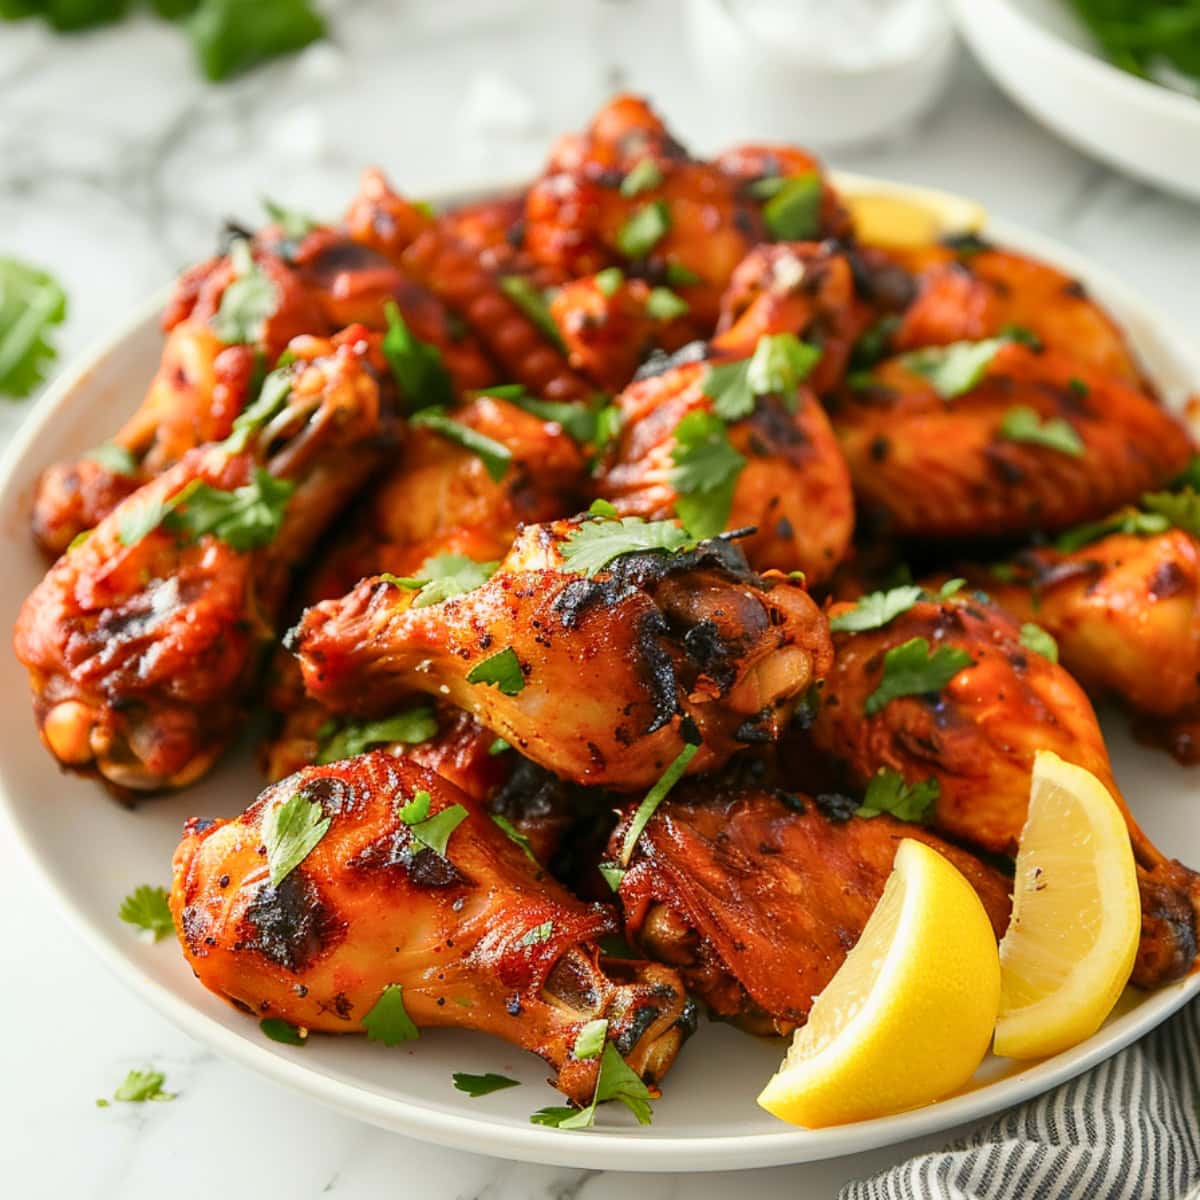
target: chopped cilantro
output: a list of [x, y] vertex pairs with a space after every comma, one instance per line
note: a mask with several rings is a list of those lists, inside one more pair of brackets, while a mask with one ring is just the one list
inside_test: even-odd
[[1059, 656], [1057, 643], [1054, 637], [1040, 626], [1032, 622], [1026, 622], [1021, 625], [1020, 632], [1020, 641], [1022, 645], [1052, 662], [1057, 664]]
[[574, 1058], [581, 1060], [590, 1060], [600, 1055], [603, 1049], [607, 1035], [608, 1023], [606, 1019], [601, 1018], [589, 1021], [581, 1029], [574, 1044], [572, 1052]]
[[614, 296], [624, 282], [624, 272], [618, 267], [610, 267], [597, 272], [594, 277], [595, 285], [604, 296], [610, 298]]
[[653, 319], [667, 321], [683, 316], [690, 311], [690, 306], [687, 301], [682, 298], [668, 288], [659, 286], [652, 289], [648, 297], [645, 308], [646, 313]]
[[498, 737], [490, 745], [488, 751], [488, 755], [493, 757], [506, 752], [511, 749], [511, 744], [504, 738]]
[[1171, 527], [1171, 523], [1166, 516], [1158, 512], [1144, 512], [1135, 508], [1127, 508], [1108, 518], [1078, 526], [1059, 535], [1054, 542], [1054, 547], [1061, 552], [1070, 553], [1106, 536], [1115, 533], [1137, 536], [1153, 536], [1164, 532]]
[[705, 394], [712, 399], [714, 412], [724, 420], [732, 422], [749, 415], [753, 410], [756, 396], [778, 393], [790, 408], [794, 407], [797, 387], [809, 374], [821, 356], [820, 350], [788, 333], [760, 336], [752, 357], [734, 362], [711, 364], [707, 368], [702, 386]]
[[637, 1074], [628, 1066], [611, 1043], [606, 1043], [604, 1047], [594, 1095], [589, 1105], [581, 1109], [559, 1106], [545, 1108], [533, 1114], [530, 1119], [534, 1123], [569, 1130], [588, 1128], [594, 1124], [597, 1104], [616, 1099], [630, 1108], [640, 1125], [651, 1124], [652, 1111], [649, 1091]]
[[580, 525], [569, 534], [560, 547], [565, 566], [572, 571], [589, 576], [596, 574], [615, 559], [627, 554], [653, 551], [673, 553], [693, 544], [693, 538], [675, 521], [659, 521], [649, 522], [637, 517], [616, 518], [614, 509], [608, 504], [609, 511], [598, 514], [595, 503], [592, 510], [600, 518]]
[[1172, 526], [1182, 530], [1196, 537], [1200, 537], [1200, 495], [1190, 485], [1178, 492], [1161, 492], [1144, 494], [1141, 499], [1141, 506], [1148, 511], [1147, 516], [1156, 516], [1166, 520]]
[[388, 582], [419, 593], [412, 603], [412, 608], [423, 608], [474, 590], [486, 583], [496, 571], [499, 562], [479, 562], [461, 554], [444, 553], [426, 559], [418, 569], [416, 576], [403, 578], [388, 575]]
[[133, 546], [161, 524], [169, 509], [168, 504], [157, 498], [152, 498], [136, 493], [114, 510], [119, 542], [126, 547]]
[[1001, 329], [998, 335], [1013, 342], [1024, 345], [1037, 352], [1044, 350], [1044, 342], [1031, 328], [1015, 323], [1007, 323]]
[[940, 784], [936, 778], [929, 778], [909, 786], [897, 771], [885, 767], [879, 769], [868, 784], [863, 803], [857, 810], [857, 816], [871, 818], [886, 812], [899, 820], [911, 822], [921, 822], [926, 820], [940, 794]]
[[461, 446], [479, 457], [493, 482], [499, 482], [505, 475], [513, 457], [507, 446], [451, 418], [442, 407], [429, 406], [416, 413], [411, 420], [412, 425], [429, 428]]
[[801, 241], [815, 239], [820, 234], [820, 217], [822, 198], [822, 182], [819, 173], [811, 172], [784, 179], [763, 206], [763, 218], [772, 237], [780, 241]]
[[629, 259], [644, 259], [671, 228], [670, 214], [666, 203], [660, 199], [645, 205], [628, 217], [618, 233], [616, 239], [617, 249]]
[[301, 240], [314, 230], [320, 227], [320, 222], [300, 211], [277, 203], [266, 197], [262, 197], [262, 204], [270, 219], [288, 240]]
[[381, 347], [397, 387], [410, 412], [452, 405], [455, 397], [453, 381], [438, 348], [417, 338], [409, 329], [395, 302], [389, 300], [385, 306], [387, 329], [382, 340]]
[[700, 282], [702, 277], [684, 265], [670, 260], [666, 266], [666, 282], [672, 287], [685, 287]]
[[692, 410], [676, 426], [670, 481], [677, 493], [675, 512], [688, 534], [697, 539], [711, 537], [723, 530], [728, 522], [737, 480], [746, 460], [729, 442], [725, 424], [718, 416], [702, 410]]
[[271, 1040], [284, 1044], [296, 1046], [303, 1046], [307, 1044], [307, 1030], [296, 1026], [280, 1018], [265, 1018], [260, 1021], [260, 1031]]
[[[501, 397], [515, 406], [545, 421], [558, 423], [571, 438], [581, 445], [597, 442], [598, 419], [607, 398], [601, 394], [589, 404], [551, 401], [529, 395], [522, 389], [519, 393]], [[495, 396], [495, 388], [484, 393]]]
[[620, 866], [627, 867], [637, 842], [646, 826], [668, 794], [682, 777], [699, 748], [697, 744], [686, 744], [639, 805], [622, 842], [620, 857]]
[[897, 617], [912, 608], [923, 597], [923, 590], [917, 586], [901, 586], [885, 591], [872, 592], [861, 597], [852, 609], [837, 614], [830, 619], [830, 629], [836, 632], [857, 632], [884, 627]]
[[540, 290], [526, 278], [516, 275], [501, 276], [498, 285], [511, 302], [529, 319], [548, 341], [565, 354], [566, 348], [561, 333], [551, 313], [545, 298]]
[[1083, 440], [1073, 426], [1062, 418], [1041, 419], [1036, 410], [1028, 406], [1021, 405], [1009, 409], [1004, 413], [999, 428], [1000, 436], [1007, 440], [1029, 443], [1055, 450], [1073, 457], [1082, 457], [1086, 451]]
[[281, 526], [288, 501], [295, 490], [295, 483], [277, 478], [261, 467], [256, 468], [252, 482], [232, 490], [217, 489], [194, 479], [171, 500], [162, 520], [166, 527], [186, 534], [189, 540], [194, 541], [207, 534], [212, 534], [240, 553], [267, 545], [275, 538]]
[[913, 695], [925, 695], [937, 692], [974, 661], [966, 651], [953, 646], [941, 645], [931, 652], [928, 640], [922, 637], [915, 637], [902, 644], [889, 649], [884, 656], [881, 679], [875, 691], [866, 699], [865, 710], [868, 716], [878, 713], [893, 699]]
[[0, 256], [0, 394], [16, 398], [24, 398], [43, 382], [57, 352], [48, 336], [51, 328], [62, 323], [67, 315], [67, 295], [51, 275], [17, 259]]
[[140, 885], [124, 899], [117, 913], [121, 920], [152, 934], [155, 942], [172, 933], [174, 928], [166, 890], [160, 886]]
[[419, 1036], [419, 1030], [407, 1012], [403, 1000], [403, 986], [393, 983], [386, 985], [374, 1006], [362, 1017], [362, 1027], [366, 1032], [368, 1040], [382, 1042], [385, 1046], [392, 1047], [406, 1041], [416, 1040]]
[[626, 871], [621, 867], [612, 863], [601, 863], [596, 866], [599, 873], [613, 892], [617, 893]]
[[249, 242], [238, 238], [230, 248], [230, 259], [235, 275], [222, 294], [218, 308], [210, 322], [218, 338], [226, 344], [253, 344], [263, 341], [266, 322], [276, 313], [279, 300], [276, 286], [254, 260]]
[[508, 839], [521, 848], [530, 861], [540, 868], [540, 864], [533, 851], [529, 839], [517, 829], [507, 817], [498, 813], [491, 813], [491, 820], [504, 832]]
[[398, 817], [406, 824], [411, 826], [426, 820], [429, 816], [432, 800], [430, 793], [426, 790], [419, 790], [413, 795], [412, 799], [398, 808]]
[[453, 1087], [473, 1098], [477, 1098], [520, 1085], [518, 1081], [499, 1074], [489, 1072], [481, 1075], [458, 1073], [452, 1075]]
[[137, 473], [137, 462], [133, 454], [126, 447], [110, 441], [101, 444], [87, 453], [86, 458], [97, 463], [112, 474], [129, 478], [135, 477]]
[[508, 647], [483, 660], [470, 670], [466, 677], [467, 683], [495, 686], [505, 696], [515, 696], [523, 690], [525, 681], [520, 661], [513, 647]]
[[936, 596], [937, 601], [944, 601], [954, 596], [966, 586], [966, 579], [959, 577], [948, 579], [941, 587]]
[[450, 805], [430, 816], [431, 796], [427, 791], [418, 791], [412, 800], [400, 808], [398, 814], [400, 818], [409, 828], [414, 839], [422, 845], [442, 857], [446, 857], [446, 850], [451, 835], [468, 816], [466, 808], [459, 804]]
[[165, 1074], [160, 1071], [131, 1069], [114, 1093], [113, 1100], [131, 1103], [154, 1102], [167, 1102], [175, 1099], [177, 1094], [164, 1091]]
[[907, 369], [926, 378], [943, 399], [950, 400], [973, 389], [981, 382], [998, 351], [1009, 344], [1009, 339], [1001, 337], [977, 341], [961, 341], [938, 347], [928, 347], [905, 354], [899, 360]]
[[517, 942], [518, 947], [527, 947], [547, 942], [553, 936], [554, 930], [553, 920], [547, 920], [527, 931]]
[[233, 453], [239, 453], [245, 449], [251, 435], [273, 418], [284, 408], [291, 391], [293, 375], [289, 365], [278, 367], [264, 378], [257, 398], [234, 419], [231, 432], [224, 444]]
[[437, 720], [432, 707], [422, 704], [385, 718], [368, 721], [331, 721], [318, 732], [318, 751], [315, 762], [320, 765], [352, 758], [375, 746], [398, 743], [407, 744], [419, 744], [435, 736], [438, 730]]
[[620, 194], [627, 198], [633, 198], [645, 191], [653, 190], [661, 185], [663, 178], [661, 170], [653, 159], [643, 158], [625, 175], [620, 186]]
[[271, 885], [276, 888], [289, 873], [303, 861], [327, 833], [332, 819], [324, 816], [321, 804], [307, 800], [302, 792], [298, 792], [282, 803], [272, 805], [263, 816], [262, 828]]

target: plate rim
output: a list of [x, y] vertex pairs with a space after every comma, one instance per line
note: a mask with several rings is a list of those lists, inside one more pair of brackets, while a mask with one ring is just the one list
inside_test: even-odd
[[[802, 1163], [838, 1157], [940, 1132], [981, 1119], [1051, 1089], [1098, 1064], [1149, 1032], [1200, 991], [1200, 974], [1194, 973], [1146, 998], [1097, 1041], [1097, 1035], [1072, 1050], [950, 1099], [889, 1117], [823, 1130], [805, 1130], [788, 1126], [717, 1136], [680, 1136], [596, 1128], [578, 1137], [533, 1125], [525, 1127], [481, 1113], [470, 1118], [381, 1092], [361, 1082], [349, 1083], [314, 1070], [264, 1039], [260, 1043], [224, 1026], [167, 985], [144, 974], [111, 920], [102, 925], [99, 916], [79, 907], [58, 884], [55, 867], [22, 822], [5, 772], [0, 764], [0, 814], [37, 879], [68, 924], [113, 975], [184, 1032], [228, 1058], [333, 1109], [381, 1127], [455, 1149], [556, 1166], [622, 1171], [709, 1171]], [[1111, 306], [1138, 314], [1196, 390], [1200, 390], [1200, 356], [1173, 321], [1107, 269], [1048, 236], [987, 217], [986, 234], [1087, 278]], [[32, 406], [0, 458], [0, 496], [9, 491], [19, 466], [35, 450], [43, 429], [106, 358], [158, 320], [165, 289], [67, 366]], [[872, 177], [832, 172], [845, 191], [866, 190], [916, 198], [942, 197], [958, 205], [973, 205], [966, 197]], [[432, 198], [443, 207], [512, 189], [513, 181], [496, 180], [443, 191]]]

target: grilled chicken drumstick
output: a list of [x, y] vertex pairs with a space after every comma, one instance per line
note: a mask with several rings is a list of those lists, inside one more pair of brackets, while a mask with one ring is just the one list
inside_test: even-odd
[[[555, 1072], [553, 1083], [576, 1103], [586, 1103], [595, 1089], [600, 1056], [577, 1057], [573, 1049], [585, 1024], [607, 1020], [606, 1038], [646, 1083], [660, 1081], [695, 1024], [695, 1010], [674, 970], [658, 964], [601, 958], [596, 940], [619, 929], [612, 908], [580, 902], [544, 874], [469, 797], [447, 780], [412, 763], [373, 753], [330, 766], [310, 768], [269, 788], [242, 816], [233, 820], [191, 821], [175, 854], [171, 906], [184, 954], [203, 985], [255, 1016], [278, 1018], [310, 1031], [384, 1034], [371, 1017], [384, 1004], [395, 1041], [425, 1028], [446, 1026], [482, 1030], [541, 1056]], [[298, 864], [279, 878], [269, 842], [273, 810], [288, 803], [317, 806], [312, 815], [328, 827]]]

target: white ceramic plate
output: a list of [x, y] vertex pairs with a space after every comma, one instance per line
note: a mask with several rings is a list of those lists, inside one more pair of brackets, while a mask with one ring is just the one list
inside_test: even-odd
[[1149, 182], [1193, 198], [1200, 198], [1200, 100], [1127, 73], [1106, 61], [1065, 0], [951, 0], [960, 32], [996, 82], [1035, 118], [1084, 151]]
[[[1089, 1068], [1149, 1030], [1200, 990], [1200, 975], [1150, 995], [1128, 995], [1118, 1014], [1092, 1039], [1063, 1056], [1023, 1068], [989, 1059], [965, 1094], [911, 1113], [830, 1130], [807, 1131], [784, 1126], [758, 1109], [753, 1099], [782, 1056], [782, 1044], [748, 1037], [724, 1025], [706, 1024], [682, 1051], [650, 1128], [640, 1130], [624, 1112], [605, 1111], [595, 1131], [570, 1133], [532, 1126], [527, 1115], [555, 1099], [539, 1060], [477, 1034], [431, 1030], [410, 1048], [388, 1050], [360, 1038], [315, 1037], [301, 1049], [265, 1040], [255, 1023], [198, 985], [172, 941], [149, 946], [115, 916], [122, 897], [139, 883], [168, 883], [171, 855], [185, 817], [240, 813], [263, 786], [246, 753], [231, 756], [214, 775], [187, 793], [145, 803], [136, 812], [120, 808], [91, 782], [60, 774], [38, 742], [29, 716], [25, 673], [8, 653], [0, 656], [0, 745], [0, 820], [23, 846], [66, 915], [109, 968], [177, 1025], [221, 1053], [348, 1114], [400, 1132], [473, 1152], [581, 1168], [695, 1171], [793, 1163], [843, 1155], [938, 1131], [994, 1113]], [[27, 512], [33, 484], [44, 465], [99, 444], [136, 405], [156, 366], [161, 347], [156, 304], [47, 392], [0, 463], [0, 619], [7, 628], [44, 569], [27, 536]], [[1150, 371], [1176, 405], [1200, 382], [1200, 359], [1160, 317], [1106, 274], [1047, 240], [994, 224], [989, 230], [996, 239], [1047, 258], [1080, 277], [1123, 321]], [[1135, 811], [1156, 841], [1187, 861], [1200, 864], [1200, 826], [1194, 818], [1194, 790], [1200, 777], [1130, 743], [1118, 719], [1110, 723], [1117, 773]], [[473, 1101], [452, 1089], [451, 1072], [492, 1070], [520, 1079], [526, 1085]], [[892, 186], [846, 177], [843, 187], [877, 191]], [[928, 204], [931, 194], [896, 188]]]

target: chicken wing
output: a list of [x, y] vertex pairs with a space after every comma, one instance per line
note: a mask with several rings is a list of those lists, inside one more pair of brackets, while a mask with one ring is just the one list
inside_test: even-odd
[[936, 538], [999, 536], [1058, 529], [1103, 516], [1150, 488], [1162, 486], [1185, 468], [1194, 450], [1183, 426], [1147, 395], [1064, 354], [1009, 341], [994, 351], [973, 384], [946, 400], [916, 362], [903, 357], [881, 364], [869, 381], [854, 380], [839, 396], [832, 419], [861, 503], [894, 534]]
[[[661, 805], [639, 838], [619, 886], [628, 940], [653, 958], [678, 968], [688, 989], [716, 1015], [756, 1034], [787, 1034], [805, 1021], [814, 1000], [844, 961], [880, 897], [900, 840], [912, 836], [934, 847], [963, 872], [981, 897], [998, 938], [1003, 934], [1009, 916], [1009, 878], [921, 827], [883, 815], [870, 819], [853, 816], [844, 808], [730, 774], [688, 782]], [[615, 853], [626, 836], [632, 808], [617, 828], [611, 844]]]
[[179, 463], [123, 501], [88, 537], [59, 560], [22, 606], [13, 636], [17, 655], [29, 671], [38, 726], [50, 751], [68, 768], [98, 774], [120, 796], [183, 786], [205, 772], [241, 724], [246, 695], [294, 572], [328, 523], [375, 468], [395, 432], [395, 395], [377, 342], [360, 327], [332, 339], [296, 338], [275, 410], [262, 410], [257, 428], [245, 428], [246, 450], [232, 440], [189, 451]]
[[[835, 634], [836, 663], [827, 679], [811, 734], [813, 744], [837, 763], [852, 786], [863, 787], [880, 768], [896, 769], [910, 784], [933, 778], [940, 788], [931, 816], [936, 829], [988, 851], [1012, 854], [1025, 821], [1034, 755], [1047, 749], [1095, 774], [1123, 808], [1137, 864], [1143, 909], [1143, 934], [1133, 978], [1149, 987], [1186, 973], [1196, 960], [1200, 876], [1161, 853], [1137, 826], [1115, 782], [1099, 726], [1087, 697], [1063, 668], [1024, 644], [1019, 624], [976, 593], [961, 593], [945, 601], [920, 600], [881, 628]], [[970, 660], [943, 685], [881, 701], [880, 685], [890, 668], [886, 655], [903, 647], [923, 662], [954, 647]], [[835, 605], [831, 611], [835, 627], [849, 605]]]
[[[697, 734], [702, 741], [692, 760], [693, 771], [716, 767], [742, 746], [777, 737], [795, 699], [822, 674], [829, 655], [828, 635], [818, 609], [801, 586], [776, 574], [754, 576], [736, 546], [720, 538], [690, 550], [629, 552], [648, 535], [642, 525], [594, 517], [525, 528], [494, 576], [475, 590], [421, 608], [412, 593], [381, 578], [365, 580], [346, 597], [311, 607], [287, 640], [298, 654], [309, 694], [335, 711], [374, 716], [415, 690], [441, 696], [472, 713], [529, 758], [574, 782], [631, 789], [649, 787]], [[611, 535], [618, 547], [588, 575], [569, 563], [575, 552]], [[676, 526], [666, 526], [678, 545], [683, 538]]]
[[[553, 1083], [575, 1102], [586, 1103], [595, 1089], [600, 1057], [578, 1058], [573, 1049], [585, 1023], [607, 1020], [606, 1038], [645, 1082], [658, 1083], [695, 1024], [695, 1012], [675, 971], [657, 964], [601, 959], [596, 940], [619, 925], [610, 907], [578, 901], [543, 873], [467, 795], [439, 775], [387, 755], [369, 754], [341, 764], [309, 769], [270, 788], [237, 820], [190, 821], [175, 855], [171, 906], [183, 951], [201, 983], [245, 1011], [318, 1032], [359, 1033], [372, 1030], [372, 1013], [385, 997], [392, 1013], [405, 1013], [412, 1028], [455, 1027], [482, 1030], [541, 1056], [554, 1071]], [[274, 883], [266, 822], [273, 810], [297, 797], [319, 808], [327, 829], [299, 864]], [[424, 794], [424, 819], [458, 820], [441, 850], [422, 839], [422, 822], [405, 815]]]

